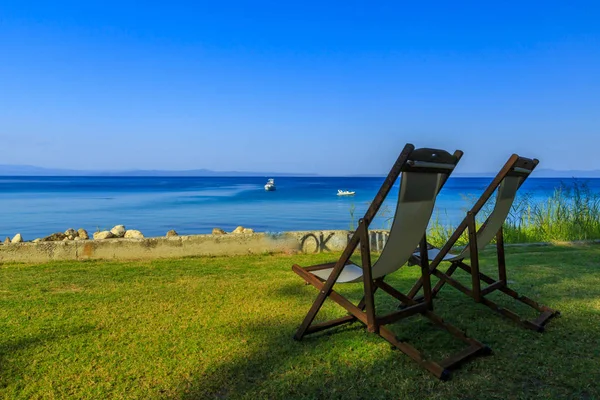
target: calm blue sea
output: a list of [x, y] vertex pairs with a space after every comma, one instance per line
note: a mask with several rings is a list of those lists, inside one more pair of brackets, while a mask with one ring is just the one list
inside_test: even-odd
[[[330, 229], [348, 229], [353, 218], [351, 212], [354, 208], [354, 221], [362, 216], [382, 183], [383, 178], [297, 177], [276, 177], [277, 192], [266, 192], [263, 187], [267, 178], [255, 177], [0, 177], [0, 237], [12, 236], [19, 232], [28, 240], [71, 228], [84, 228], [91, 232], [108, 229], [117, 224], [124, 224], [127, 228], [140, 230], [147, 236], [162, 236], [172, 228], [180, 234], [208, 233], [216, 226], [231, 232], [239, 224], [260, 231], [277, 232], [291, 230]], [[489, 183], [492, 178], [451, 178], [438, 198], [436, 213], [442, 223], [456, 224], [464, 217], [464, 211]], [[530, 178], [520, 191], [538, 199], [548, 198], [561, 183], [572, 185], [571, 179]], [[582, 179], [592, 191], [600, 193], [600, 179]], [[397, 194], [397, 186], [382, 209], [393, 210]], [[340, 197], [336, 195], [338, 189], [357, 191], [354, 197]], [[386, 218], [384, 214], [375, 221], [375, 227], [384, 227]]]

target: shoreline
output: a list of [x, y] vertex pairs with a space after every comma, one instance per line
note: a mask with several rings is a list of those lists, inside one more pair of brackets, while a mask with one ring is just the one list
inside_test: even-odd
[[[94, 240], [31, 242], [12, 243], [0, 246], [0, 264], [13, 263], [44, 263], [54, 261], [117, 260], [146, 260], [205, 256], [203, 257], [275, 253], [296, 254], [305, 253], [342, 252], [353, 232], [346, 230], [317, 230], [315, 231], [292, 231], [276, 233], [204, 234], [166, 237], [152, 237], [139, 239], [121, 238]], [[506, 247], [533, 247], [557, 245], [589, 245], [600, 244], [600, 239], [579, 241], [524, 243], [507, 244]], [[370, 234], [370, 242], [373, 253], [381, 251], [385, 245], [389, 231], [385, 230], [372, 230]]]

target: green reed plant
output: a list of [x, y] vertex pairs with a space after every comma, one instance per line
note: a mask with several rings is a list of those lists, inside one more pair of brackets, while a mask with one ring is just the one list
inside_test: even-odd
[[561, 184], [554, 192], [552, 196], [544, 201], [533, 202], [529, 200], [519, 205], [517, 212], [508, 219], [504, 229], [505, 236], [509, 242], [543, 242], [600, 239], [600, 196], [590, 190], [589, 186], [586, 182], [574, 181], [572, 185]]
[[[371, 225], [371, 229], [390, 230], [394, 217], [394, 212], [395, 210], [391, 208], [389, 204], [384, 203], [380, 208], [376, 216]], [[356, 211], [354, 203], [351, 203], [349, 209], [351, 220], [350, 225], [352, 231], [356, 225], [355, 212]], [[369, 201], [365, 203], [367, 210], [373, 202]]]
[[350, 215], [350, 221], [349, 228], [350, 231], [354, 231], [356, 229], [356, 225], [355, 216], [354, 217], [356, 207], [355, 206], [354, 202], [353, 201], [350, 205], [349, 211]]
[[[442, 223], [443, 219], [439, 217], [441, 213], [445, 214], [447, 220], [447, 214], [446, 210], [436, 210], [429, 224], [428, 228], [427, 237], [427, 241], [431, 244], [437, 247], [443, 246], [447, 242], [449, 238], [455, 230], [454, 226]], [[460, 239], [457, 245], [466, 244], [467, 240], [466, 235], [463, 234]]]
[[[510, 211], [503, 228], [505, 243], [523, 243], [585, 240], [600, 239], [600, 196], [596, 193], [592, 192], [587, 183], [575, 180], [571, 185], [562, 183], [547, 200], [535, 200], [530, 192], [517, 197]], [[443, 245], [454, 231], [456, 227], [443, 223], [440, 218], [440, 213], [438, 210], [428, 227], [428, 237], [430, 242], [436, 246]], [[478, 228], [487, 218], [493, 209], [495, 202], [495, 195], [485, 204], [478, 216], [477, 223]], [[466, 231], [456, 243], [457, 247], [467, 243], [467, 236]], [[471, 196], [463, 196], [470, 208], [477, 199]]]
[[[454, 232], [457, 226], [446, 224], [442, 221], [450, 219], [448, 218], [447, 210], [442, 210], [436, 209], [428, 227], [427, 238], [428, 242], [433, 245], [439, 247], [443, 246]], [[470, 194], [461, 194], [465, 205], [462, 208], [462, 212], [465, 216], [467, 212], [473, 205], [477, 200], [477, 196]], [[477, 221], [477, 225], [480, 226], [483, 221], [491, 212], [493, 208], [493, 204], [486, 204], [481, 213], [484, 217]], [[468, 233], [466, 230], [459, 238], [455, 244], [455, 246], [462, 246], [468, 244]], [[439, 214], [444, 214], [446, 218], [441, 218]]]

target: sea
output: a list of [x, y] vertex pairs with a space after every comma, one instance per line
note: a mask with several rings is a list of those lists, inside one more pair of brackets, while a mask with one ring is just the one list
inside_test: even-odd
[[[12, 237], [19, 232], [26, 241], [71, 229], [85, 228], [90, 234], [122, 224], [128, 229], [140, 230], [146, 237], [163, 236], [172, 228], [182, 235], [210, 233], [214, 227], [230, 231], [240, 225], [261, 232], [273, 232], [306, 230], [352, 229], [363, 215], [383, 182], [384, 177], [275, 177], [276, 191], [268, 192], [263, 189], [268, 177], [6, 177], [0, 177], [0, 238]], [[434, 217], [443, 225], [456, 225], [463, 219], [465, 212], [493, 179], [453, 177], [448, 181], [437, 199]], [[600, 179], [529, 178], [520, 190], [520, 195], [534, 201], [545, 201], [561, 186], [568, 188], [575, 184], [584, 185], [595, 194], [600, 194]], [[386, 228], [395, 209], [398, 192], [397, 182], [374, 222], [371, 228]], [[356, 191], [356, 195], [347, 197], [336, 196], [338, 190]]]

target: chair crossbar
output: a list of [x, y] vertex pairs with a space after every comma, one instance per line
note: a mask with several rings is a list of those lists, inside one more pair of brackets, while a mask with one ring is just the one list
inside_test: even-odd
[[484, 350], [479, 346], [475, 345], [470, 345], [472, 346], [467, 347], [451, 356], [445, 359], [438, 364], [444, 368], [450, 368], [455, 365], [472, 356]]
[[413, 305], [399, 311], [395, 311], [381, 317], [378, 317], [377, 320], [378, 324], [383, 325], [390, 324], [413, 315], [417, 314], [422, 313], [427, 310], [429, 304], [423, 303], [419, 304]]
[[498, 282], [493, 283], [482, 289], [481, 290], [481, 295], [484, 296], [494, 291], [499, 289], [505, 285], [505, 282], [500, 281], [496, 281]]
[[551, 311], [544, 311], [543, 313], [539, 315], [536, 319], [532, 321], [532, 323], [538, 326], [544, 326], [547, 321], [551, 318], [554, 317], [554, 313]]
[[380, 281], [376, 281], [376, 286], [380, 288], [392, 296], [400, 301], [405, 304], [412, 305], [417, 304], [417, 302], [411, 298], [404, 294], [382, 280], [378, 280]]
[[315, 265], [307, 267], [305, 267], [305, 270], [308, 271], [314, 271], [326, 269], [335, 267], [336, 263], [334, 262], [332, 263], [328, 263]]
[[314, 333], [334, 327], [342, 325], [348, 323], [356, 321], [357, 317], [353, 315], [349, 315], [321, 323], [313, 324], [308, 328], [306, 332], [307, 334]]
[[472, 292], [472, 290], [463, 285], [463, 284], [452, 278], [447, 274], [441, 272], [441, 271], [436, 270], [432, 273], [442, 281], [449, 284], [455, 288], [468, 295], [471, 296]]

